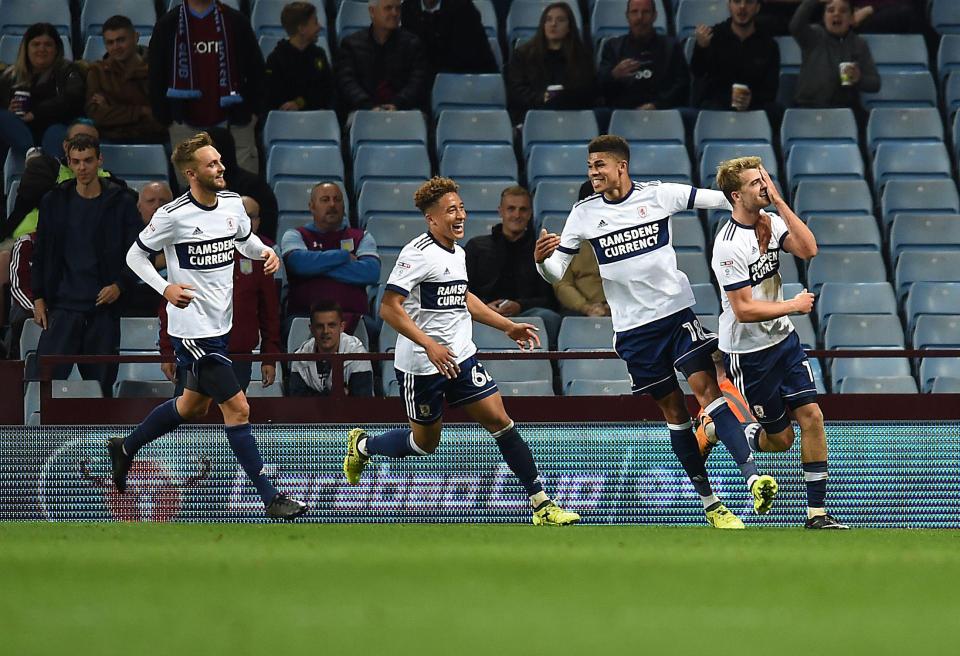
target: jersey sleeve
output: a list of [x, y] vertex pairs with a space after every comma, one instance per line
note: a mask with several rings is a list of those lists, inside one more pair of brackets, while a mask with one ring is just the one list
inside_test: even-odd
[[561, 235], [560, 245], [556, 249], [562, 253], [573, 256], [579, 253], [581, 243], [583, 239], [580, 229], [580, 212], [577, 207], [573, 207], [565, 222]]
[[236, 199], [240, 206], [240, 210], [238, 214], [238, 222], [235, 240], [239, 243], [241, 243], [249, 239], [249, 238], [252, 233], [252, 224], [250, 219], [242, 205], [242, 201]]
[[768, 213], [771, 221], [771, 236], [781, 250], [783, 249], [783, 245], [785, 240], [789, 234], [789, 230], [787, 225], [783, 218], [776, 214], [772, 213]]
[[657, 198], [658, 202], [668, 214], [673, 214], [678, 212], [690, 210], [694, 209], [694, 204], [696, 200], [697, 188], [687, 185], [674, 183], [659, 183], [657, 191]]
[[720, 285], [725, 291], [732, 291], [750, 285], [751, 281], [747, 263], [740, 253], [737, 245], [729, 241], [719, 241], [715, 244], [712, 262], [712, 267]]
[[143, 250], [152, 254], [159, 254], [165, 246], [173, 242], [175, 238], [174, 223], [172, 217], [161, 208], [155, 212], [151, 220], [139, 234], [136, 240], [137, 245]]
[[402, 250], [388, 279], [386, 289], [400, 294], [405, 297], [409, 296], [410, 292], [422, 281], [426, 278], [430, 270], [430, 264], [422, 251], [417, 248], [408, 246]]

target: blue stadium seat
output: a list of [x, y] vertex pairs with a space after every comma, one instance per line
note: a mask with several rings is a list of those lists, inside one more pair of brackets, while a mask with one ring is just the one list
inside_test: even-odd
[[121, 330], [121, 335], [119, 351], [150, 351], [159, 349], [159, 320], [155, 317], [122, 317], [120, 326]]
[[[144, 362], [136, 362], [132, 363], [120, 363], [116, 381], [114, 385], [114, 391], [118, 390], [123, 381], [127, 380], [150, 381], [166, 381], [167, 379], [160, 367], [160, 363]], [[126, 355], [158, 355], [159, 351], [132, 351], [124, 353]]]
[[685, 146], [678, 144], [643, 143], [641, 147], [632, 149], [629, 164], [629, 170], [631, 177], [635, 180], [658, 180], [692, 185], [692, 169], [690, 159]]
[[374, 238], [380, 252], [399, 252], [407, 243], [425, 231], [425, 223], [422, 216], [418, 217], [408, 217], [374, 216], [366, 222], [365, 228]]
[[823, 180], [828, 181], [865, 179], [865, 168], [858, 146], [849, 144], [837, 145], [819, 145], [797, 144], [790, 151], [786, 161], [786, 170], [788, 185], [792, 191], [801, 182], [807, 180]]
[[500, 74], [481, 74], [473, 75], [441, 73], [435, 77], [432, 93], [432, 112], [435, 117], [442, 111], [452, 109], [506, 109], [506, 93], [503, 78]]
[[678, 251], [687, 251], [706, 254], [706, 242], [700, 221], [695, 212], [689, 213], [680, 213], [673, 215], [671, 219], [672, 227], [672, 247]]
[[630, 395], [632, 392], [632, 386], [629, 380], [613, 380], [609, 381], [597, 380], [573, 379], [568, 382], [564, 390], [565, 396], [617, 396]]
[[476, 145], [454, 144], [446, 147], [444, 156], [440, 163], [440, 175], [451, 177], [459, 182], [473, 181], [506, 186], [518, 179], [518, 167], [513, 147], [505, 145]]
[[531, 381], [547, 381], [551, 386], [550, 394], [552, 395], [552, 387], [553, 371], [549, 360], [483, 360], [484, 366], [498, 384]]
[[[934, 250], [960, 250], [960, 216], [925, 216], [904, 214], [895, 216], [890, 232], [890, 262], [895, 263], [902, 251], [923, 249]], [[960, 271], [957, 278], [960, 279]]]
[[21, 35], [5, 34], [0, 37], [0, 61], [8, 65], [13, 65], [17, 59], [22, 38]]
[[541, 144], [532, 147], [527, 163], [527, 169], [528, 187], [535, 192], [540, 181], [549, 179], [566, 182], [581, 183], [586, 179], [587, 148], [585, 144], [581, 146], [571, 145], [549, 145]]
[[103, 393], [99, 382], [95, 380], [59, 380], [54, 381], [51, 389], [53, 398], [103, 398]]
[[312, 223], [312, 217], [308, 214], [286, 214], [282, 212], [278, 215], [277, 230], [277, 235], [281, 238], [288, 230], [295, 230], [300, 227]]
[[267, 181], [271, 185], [280, 180], [306, 180], [316, 182], [322, 180], [344, 181], [344, 169], [339, 146], [319, 145], [297, 146], [289, 144], [277, 144], [272, 147], [268, 155], [267, 168]]
[[287, 342], [287, 352], [291, 353], [297, 350], [306, 340], [310, 338], [310, 330], [309, 325], [310, 319], [307, 317], [294, 317], [291, 322]]
[[42, 329], [32, 321], [28, 320], [23, 325], [19, 345], [19, 356], [21, 360], [25, 360], [28, 354], [36, 351], [39, 339]]
[[436, 127], [436, 150], [438, 159], [442, 159], [446, 146], [453, 144], [513, 145], [513, 130], [507, 110], [489, 109], [487, 110], [448, 110], [441, 112]]
[[907, 73], [881, 73], [881, 87], [879, 91], [874, 93], [860, 93], [861, 101], [865, 109], [870, 110], [879, 107], [907, 108], [912, 107], [937, 107], [937, 91], [932, 75], [928, 72], [909, 72]]
[[359, 146], [366, 144], [380, 146], [402, 144], [427, 146], [427, 129], [423, 114], [417, 110], [387, 112], [367, 110], [359, 110], [354, 115], [354, 119], [350, 132], [350, 144], [351, 154], [355, 157]]
[[954, 251], [932, 250], [908, 250], [900, 254], [895, 269], [895, 287], [899, 298], [903, 299], [910, 290], [911, 285], [917, 282], [960, 282], [960, 252]]
[[928, 52], [923, 36], [919, 34], [872, 34], [866, 33], [861, 36], [867, 43], [879, 73], [924, 72], [929, 70]]
[[865, 180], [842, 180], [830, 181], [808, 180], [799, 184], [794, 192], [793, 209], [800, 216], [807, 220], [814, 216], [832, 216], [841, 217], [856, 214], [873, 215], [873, 199], [870, 194], [870, 189]]
[[678, 268], [686, 274], [691, 284], [705, 284], [710, 283], [711, 279], [710, 274], [710, 269], [704, 254], [699, 252], [685, 252], [681, 251], [676, 253]]
[[341, 133], [336, 114], [333, 110], [291, 111], [269, 111], [263, 129], [263, 142], [268, 154], [275, 144], [283, 143], [297, 145], [328, 145], [341, 146]]
[[951, 179], [951, 162], [944, 143], [885, 143], [880, 144], [877, 148], [873, 162], [873, 174], [875, 189], [879, 192], [890, 180], [906, 180]]
[[559, 221], [562, 225], [574, 204], [578, 201], [580, 184], [573, 182], [551, 181], [547, 180], [539, 183], [536, 193], [533, 198], [533, 213], [536, 226], [543, 226], [545, 222]]
[[806, 349], [812, 349], [817, 347], [817, 338], [813, 323], [809, 315], [799, 315], [790, 317], [801, 343], [802, 347]]
[[11, 186], [14, 180], [19, 180], [23, 172], [24, 166], [24, 155], [18, 153], [11, 149], [9, 149], [4, 164], [3, 172], [4, 178], [4, 192], [7, 196], [10, 192]]
[[47, 0], [40, 2], [33, 0], [0, 0], [0, 34], [22, 35], [28, 27], [36, 23], [44, 22], [53, 24], [60, 35], [69, 37], [71, 28], [71, 20], [70, 9], [68, 0]]
[[[515, 0], [510, 3], [505, 25], [508, 47], [512, 50], [514, 43], [519, 40], [527, 40], [536, 32], [543, 10], [550, 4], [550, 0]], [[575, 29], [582, 30], [584, 26], [578, 3], [571, 0], [565, 0], [572, 10], [576, 24]]]
[[791, 36], [776, 36], [774, 38], [778, 46], [780, 57], [780, 69], [781, 73], [799, 74], [801, 63], [801, 50], [795, 39]]
[[608, 132], [622, 137], [630, 144], [633, 156], [637, 154], [635, 148], [641, 145], [645, 146], [650, 143], [685, 144], [685, 133], [681, 115], [677, 109], [661, 110], [635, 110], [617, 109], [612, 112]]
[[921, 360], [918, 377], [921, 387], [924, 392], [929, 392], [939, 378], [948, 378], [960, 379], [960, 358], [951, 357], [949, 358], [925, 358]]
[[776, 98], [777, 103], [786, 108], [792, 108], [794, 105], [794, 98], [798, 77], [798, 73], [781, 70], [778, 80], [778, 86]]
[[[123, 380], [118, 383], [115, 397], [120, 398], [172, 398], [175, 394], [175, 384], [168, 380]], [[257, 388], [264, 389], [259, 385], [250, 385], [246, 394], [248, 396], [255, 396]], [[280, 385], [276, 384], [272, 388], [279, 389]], [[256, 371], [257, 367], [252, 368]]]
[[945, 394], [956, 394], [960, 393], [960, 377], [943, 376], [939, 376], [933, 379], [931, 388], [929, 390], [930, 393]]
[[934, 29], [941, 34], [960, 34], [960, 4], [947, 0], [936, 0], [930, 7], [930, 22]]
[[699, 113], [695, 124], [693, 136], [697, 154], [702, 154], [706, 145], [715, 143], [769, 145], [772, 141], [772, 130], [765, 111], [749, 111], [745, 112], [704, 110]]
[[894, 180], [885, 185], [881, 199], [881, 216], [885, 232], [897, 214], [960, 214], [960, 197], [955, 183], [951, 180], [938, 180], [910, 181]]
[[[307, 221], [311, 220], [309, 205], [310, 198], [314, 187], [320, 180], [302, 179], [298, 180], [282, 180], [272, 184], [273, 192], [277, 199], [279, 212], [283, 214], [299, 214]], [[349, 197], [342, 181], [334, 181], [340, 189], [344, 200], [345, 214], [349, 218], [350, 210]]]
[[960, 282], [915, 282], [912, 286], [905, 301], [904, 310], [907, 320], [907, 331], [912, 332], [919, 316], [944, 314], [953, 315], [960, 315]]
[[[620, 0], [597, 0], [590, 2], [591, 10], [590, 15], [591, 37], [594, 45], [604, 38], [619, 36], [628, 33], [629, 27], [626, 19], [625, 4]], [[662, 0], [655, 0], [656, 14], [654, 29], [659, 34], [667, 34], [668, 30], [667, 21], [667, 14], [663, 9]]]
[[696, 315], [706, 314], [713, 315], [719, 315], [721, 311], [721, 303], [717, 296], [716, 290], [712, 284], [704, 284], [693, 284], [692, 286], [696, 301], [693, 309]]
[[370, 17], [367, 2], [363, 2], [351, 0], [342, 0], [339, 4], [335, 19], [335, 23], [336, 37], [339, 42], [354, 32], [366, 29], [370, 26]]
[[911, 370], [909, 360], [905, 358], [834, 358], [830, 369], [833, 390], [839, 390], [846, 377], [861, 377], [865, 378], [899, 376], [911, 376]]
[[717, 0], [683, 0], [675, 9], [675, 33], [680, 41], [694, 35], [697, 25], [704, 24], [710, 26], [725, 21], [729, 16], [727, 3]]
[[943, 92], [944, 98], [943, 102], [946, 112], [948, 118], [952, 117], [960, 107], [960, 74], [949, 74], [946, 79]]
[[479, 222], [478, 220], [492, 220], [499, 223], [499, 208], [501, 193], [508, 186], [498, 183], [468, 182], [459, 183], [459, 194], [465, 206], [468, 217], [466, 224], [468, 230], [471, 224]]
[[528, 110], [522, 125], [522, 142], [524, 158], [529, 157], [531, 148], [535, 145], [576, 145], [585, 144], [598, 135], [598, 128], [596, 118], [593, 112], [589, 110], [554, 111], [550, 110]]
[[[402, 182], [371, 180], [364, 185], [359, 194], [357, 201], [357, 210], [358, 222], [361, 227], [366, 226], [374, 217], [389, 218], [419, 218], [423, 221], [422, 213], [416, 208], [413, 202], [414, 195], [421, 182]], [[421, 223], [422, 231], [426, 229], [425, 223]]]
[[463, 246], [475, 237], [490, 235], [493, 227], [501, 222], [499, 216], [478, 216], [470, 214], [468, 209], [468, 219], [465, 224], [464, 229], [464, 237], [460, 242]]
[[502, 396], [508, 397], [527, 396], [554, 396], [552, 382], [548, 380], [524, 381], [513, 381], [501, 382], [495, 375], [493, 379], [497, 381], [498, 388]]
[[918, 318], [912, 335], [912, 344], [915, 349], [928, 349], [939, 348], [960, 349], [960, 314], [949, 315], [945, 314], [937, 315], [923, 315]]
[[828, 318], [824, 336], [825, 349], [884, 348], [904, 349], [905, 345], [903, 329], [897, 316], [880, 314], [833, 314]]
[[826, 250], [868, 250], [879, 251], [882, 243], [881, 235], [875, 217], [867, 215], [852, 215], [843, 217], [813, 216], [807, 221], [807, 225], [816, 237], [818, 249], [822, 252]]
[[397, 331], [388, 324], [389, 323], [384, 322], [381, 328], [378, 340], [379, 344], [378, 352], [382, 352], [387, 353], [395, 350], [398, 335]]
[[821, 285], [827, 282], [845, 282], [849, 283], [872, 282], [883, 282], [887, 280], [885, 267], [882, 256], [878, 252], [860, 251], [840, 252], [826, 251], [820, 253], [808, 263], [807, 278], [808, 287], [814, 294], [819, 293]]
[[168, 160], [163, 146], [158, 144], [150, 145], [122, 145], [102, 144], [101, 149], [104, 169], [109, 171], [129, 184], [136, 182], [157, 181], [168, 182]]
[[156, 12], [153, 3], [136, 0], [88, 0], [83, 4], [80, 16], [80, 27], [81, 39], [85, 40], [90, 36], [102, 36], [102, 24], [109, 18], [115, 15], [123, 15], [130, 19], [136, 31], [143, 35], [152, 34], [153, 28], [157, 20]]
[[750, 143], [741, 144], [725, 143], [711, 143], [706, 145], [701, 154], [700, 161], [700, 186], [706, 188], [713, 188], [716, 175], [716, 168], [721, 162], [734, 158], [755, 155], [761, 157], [763, 164], [775, 182], [779, 181], [779, 169], [774, 151], [770, 144]]
[[492, 0], [473, 0], [473, 4], [479, 12], [481, 17], [481, 22], [485, 29], [488, 38], [497, 38], [499, 34], [497, 17], [495, 7]]
[[944, 139], [943, 125], [938, 110], [933, 108], [898, 109], [894, 108], [878, 108], [871, 111], [867, 125], [866, 138], [870, 153], [875, 152], [879, 143], [942, 143]]
[[557, 346], [560, 351], [575, 350], [612, 350], [614, 336], [611, 317], [590, 317], [568, 316], [563, 318], [558, 336]]
[[839, 392], [845, 394], [917, 394], [918, 390], [915, 379], [911, 376], [897, 376], [895, 377], [873, 377], [869, 378], [847, 377], [840, 387]]
[[[880, 314], [897, 315], [897, 300], [890, 282], [858, 283], [825, 282], [820, 289], [815, 306], [817, 320], [822, 332], [829, 317], [834, 314], [854, 313], [859, 314]], [[784, 299], [788, 298], [784, 292]]]
[[[484, 351], [518, 351], [518, 345], [502, 331], [478, 322], [473, 321], [473, 340], [479, 350]], [[514, 321], [530, 323], [537, 327], [541, 336], [546, 334], [545, 326], [542, 317], [513, 317]], [[536, 350], [542, 350], [546, 348], [546, 339]]]
[[569, 388], [574, 381], [581, 380], [591, 380], [608, 382], [612, 381], [631, 382], [625, 363], [620, 359], [586, 360], [563, 360], [559, 361], [562, 388], [565, 395], [569, 395]]
[[425, 144], [411, 145], [383, 145], [363, 144], [358, 147], [354, 161], [353, 180], [354, 190], [361, 190], [365, 182], [377, 179], [392, 181], [423, 181], [429, 178], [431, 174], [429, 155]]
[[941, 85], [945, 80], [946, 76], [955, 71], [960, 69], [960, 34], [949, 34], [941, 37], [937, 53], [937, 64], [938, 78]]
[[838, 145], [857, 145], [858, 141], [857, 124], [852, 111], [848, 108], [818, 109], [793, 108], [785, 110], [780, 132], [781, 146], [785, 155], [796, 143], [820, 145], [827, 144]]

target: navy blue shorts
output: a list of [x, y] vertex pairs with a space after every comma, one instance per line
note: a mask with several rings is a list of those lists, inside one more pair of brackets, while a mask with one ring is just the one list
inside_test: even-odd
[[796, 331], [793, 331], [788, 337], [777, 344], [765, 349], [749, 353], [724, 354], [724, 363], [728, 375], [750, 406], [754, 416], [769, 434], [779, 433], [787, 428], [792, 421], [785, 410], [816, 402], [817, 394], [813, 373]]
[[178, 374], [184, 389], [188, 389], [213, 399], [217, 404], [221, 404], [236, 395], [241, 389], [228, 354], [229, 334], [210, 338], [180, 338], [171, 336], [176, 358]]
[[713, 372], [715, 368], [710, 355], [717, 350], [718, 340], [717, 335], [702, 327], [692, 309], [688, 308], [669, 316], [645, 325], [616, 334], [614, 348], [619, 357], [626, 362], [632, 382], [633, 394], [649, 393], [656, 399], [661, 399], [680, 387], [674, 369], [682, 371], [686, 377], [700, 371]]
[[441, 374], [415, 375], [397, 370], [396, 374], [399, 385], [400, 396], [404, 402], [407, 414], [411, 421], [420, 424], [429, 425], [434, 423], [442, 416], [443, 402], [445, 397], [451, 408], [472, 403], [498, 392], [496, 383], [476, 357], [472, 356], [459, 364], [460, 372], [456, 378], [450, 380]]

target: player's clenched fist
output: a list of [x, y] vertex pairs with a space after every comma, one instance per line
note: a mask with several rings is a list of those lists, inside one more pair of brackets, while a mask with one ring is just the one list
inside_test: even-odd
[[560, 237], [554, 233], [548, 233], [546, 229], [542, 229], [539, 237], [535, 245], [534, 256], [536, 262], [541, 263], [552, 255], [560, 244]]
[[279, 259], [273, 249], [267, 247], [261, 254], [265, 262], [264, 265], [264, 273], [270, 275], [276, 272], [279, 268], [280, 264]]
[[195, 294], [192, 290], [194, 285], [188, 284], [177, 284], [173, 283], [168, 285], [164, 290], [164, 298], [170, 303], [176, 307], [181, 309], [186, 308], [195, 297]]
[[803, 291], [799, 293], [794, 297], [793, 302], [795, 307], [794, 312], [799, 312], [804, 314], [808, 314], [812, 311], [814, 300], [814, 294], [809, 292], [805, 288]]

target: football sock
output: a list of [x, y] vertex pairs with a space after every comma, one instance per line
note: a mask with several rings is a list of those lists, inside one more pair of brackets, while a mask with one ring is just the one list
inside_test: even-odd
[[738, 419], [730, 409], [725, 398], [721, 396], [709, 405], [704, 411], [713, 419], [718, 439], [725, 445], [739, 467], [749, 486], [753, 477], [759, 476], [758, 468], [755, 463], [744, 433], [744, 430]]
[[148, 415], [124, 440], [123, 449], [128, 456], [133, 457], [140, 448], [163, 435], [175, 429], [184, 421], [176, 409], [176, 397], [164, 402], [153, 409]]
[[390, 430], [380, 435], [368, 437], [364, 440], [363, 450], [368, 456], [381, 455], [393, 458], [401, 458], [409, 456], [424, 456], [429, 454], [415, 443], [412, 431], [408, 428], [399, 428]]
[[692, 424], [689, 420], [683, 424], [667, 424], [670, 434], [672, 449], [698, 494], [702, 498], [714, 495], [708, 478], [703, 457], [700, 455], [697, 441], [692, 430]]
[[748, 445], [753, 453], [762, 451], [759, 443], [759, 439], [762, 431], [762, 426], [758, 423], [755, 422], [744, 425], [744, 431]]
[[720, 499], [714, 494], [707, 496], [702, 496], [700, 497], [705, 510], [716, 504], [720, 504]]
[[826, 487], [828, 475], [828, 465], [827, 461], [820, 461], [816, 462], [803, 463], [802, 465], [806, 487], [806, 492], [808, 511], [808, 518], [818, 514], [824, 514]]
[[278, 492], [269, 480], [264, 472], [264, 463], [251, 430], [250, 423], [224, 427], [231, 448], [242, 467], [256, 488], [262, 499], [265, 506], [269, 505]]
[[528, 445], [519, 434], [512, 421], [507, 427], [493, 434], [495, 440], [504, 460], [523, 486], [528, 496], [535, 497], [544, 491], [532, 453]]

